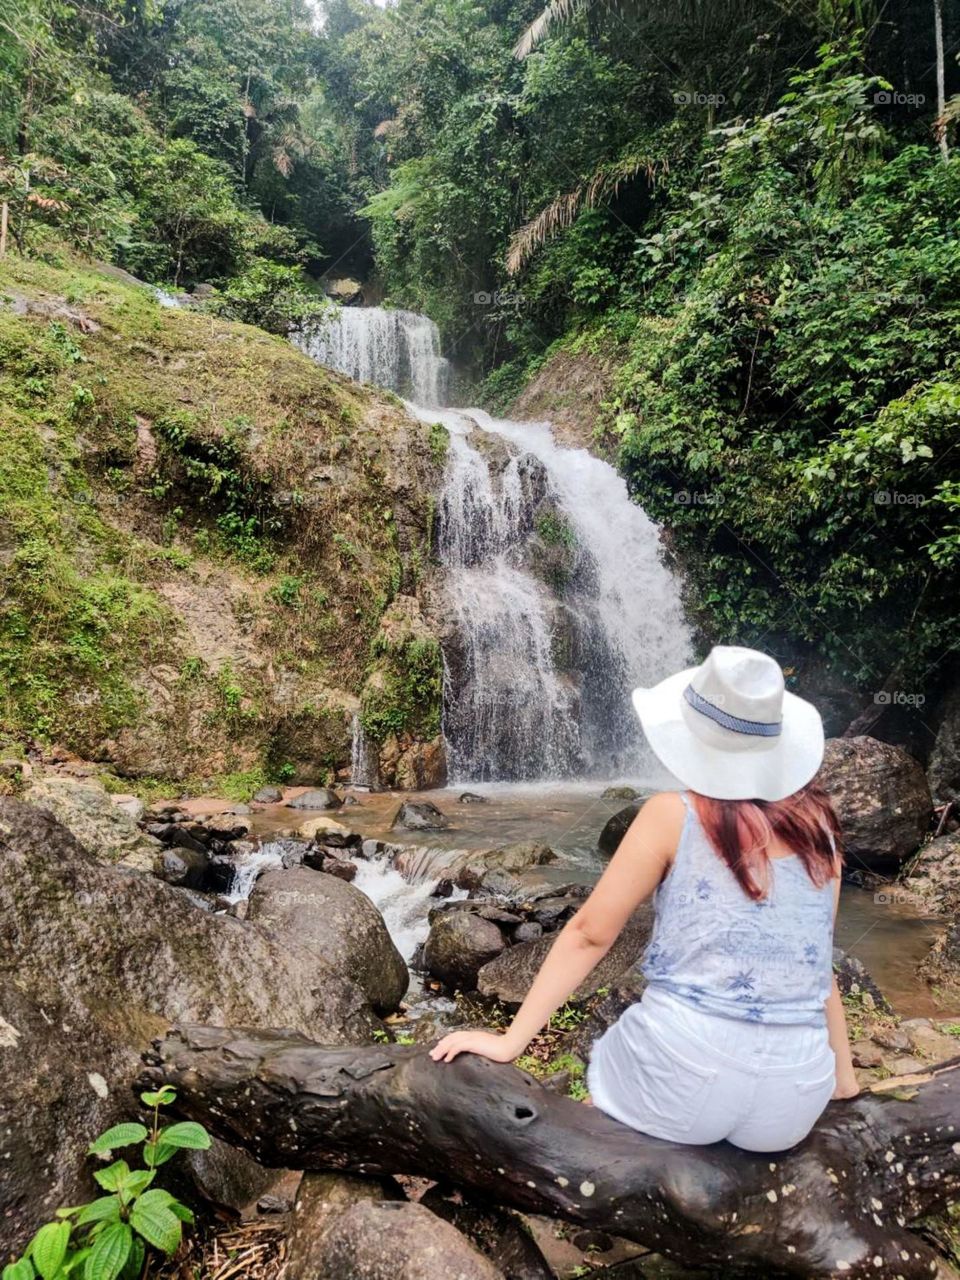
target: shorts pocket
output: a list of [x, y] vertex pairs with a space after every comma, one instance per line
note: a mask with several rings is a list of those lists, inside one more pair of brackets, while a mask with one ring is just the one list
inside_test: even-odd
[[638, 1110], [651, 1121], [650, 1133], [654, 1124], [665, 1130], [662, 1136], [671, 1138], [689, 1132], [699, 1119], [709, 1099], [718, 1070], [693, 1060], [648, 1028], [637, 1046], [637, 1070]]
[[801, 1068], [795, 1083], [795, 1106], [792, 1126], [786, 1146], [793, 1146], [807, 1136], [823, 1112], [834, 1092], [836, 1080], [835, 1061], [831, 1052], [829, 1065], [825, 1065], [822, 1061], [807, 1073]]

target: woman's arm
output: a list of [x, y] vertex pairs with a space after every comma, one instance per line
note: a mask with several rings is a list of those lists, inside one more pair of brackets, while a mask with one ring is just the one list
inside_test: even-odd
[[436, 1061], [452, 1061], [460, 1052], [473, 1052], [500, 1062], [515, 1059], [608, 952], [635, 908], [652, 895], [673, 859], [683, 822], [684, 805], [677, 793], [663, 793], [645, 802], [586, 903], [560, 932], [506, 1034], [462, 1030], [443, 1037], [430, 1053]]
[[[854, 1071], [845, 1014], [835, 975], [832, 979], [831, 992], [825, 1004], [826, 1015], [830, 1045], [834, 1052], [836, 1061], [836, 1087], [833, 1095], [833, 1099], [846, 1099], [854, 1097], [859, 1093], [859, 1084]], [[840, 880], [838, 875], [835, 890], [835, 916], [839, 902]]]

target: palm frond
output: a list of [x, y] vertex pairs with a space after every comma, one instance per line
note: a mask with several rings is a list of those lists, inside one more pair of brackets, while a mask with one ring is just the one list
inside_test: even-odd
[[664, 158], [655, 158], [646, 153], [629, 152], [615, 160], [601, 165], [591, 176], [572, 190], [559, 195], [534, 218], [516, 231], [511, 238], [506, 263], [507, 272], [511, 276], [517, 275], [536, 252], [549, 240], [572, 225], [583, 209], [592, 208], [616, 195], [622, 183], [643, 173], [652, 187], [658, 174], [668, 172], [668, 161]]
[[514, 57], [521, 62], [541, 43], [546, 39], [554, 27], [571, 20], [576, 14], [590, 5], [594, 0], [551, 0], [543, 12], [525, 29], [514, 48]]

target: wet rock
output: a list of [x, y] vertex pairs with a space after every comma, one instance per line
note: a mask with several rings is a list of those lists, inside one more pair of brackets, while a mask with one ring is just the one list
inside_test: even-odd
[[277, 804], [281, 802], [283, 794], [281, 788], [274, 786], [264, 786], [254, 794], [253, 799], [254, 803], [267, 804]]
[[568, 896], [544, 897], [536, 902], [533, 911], [533, 920], [547, 930], [556, 929], [576, 912], [583, 903], [580, 899], [572, 899]]
[[249, 804], [243, 803], [238, 803], [230, 808], [227, 812], [231, 815], [240, 816], [250, 816], [253, 811]]
[[189, 849], [199, 854], [206, 853], [207, 845], [195, 836], [186, 826], [171, 822], [149, 824], [147, 828], [148, 833], [165, 845]]
[[535, 921], [527, 921], [517, 926], [513, 931], [511, 936], [515, 943], [523, 943], [537, 940], [544, 934], [543, 926]]
[[436, 806], [429, 802], [405, 802], [398, 810], [391, 825], [391, 829], [424, 830], [439, 830], [450, 826], [449, 820]]
[[492, 875], [515, 876], [533, 867], [550, 864], [556, 861], [556, 853], [547, 845], [539, 842], [527, 841], [480, 851], [469, 851], [455, 865], [455, 883], [462, 888], [473, 890], [488, 886]]
[[287, 1176], [288, 1171], [264, 1168], [244, 1151], [213, 1138], [210, 1148], [203, 1151], [191, 1150], [184, 1153], [183, 1166], [197, 1190], [208, 1203], [239, 1216], [250, 1210], [256, 1202]]
[[342, 802], [339, 796], [330, 788], [315, 788], [306, 791], [286, 802], [287, 807], [304, 810], [324, 810], [342, 807]]
[[598, 848], [601, 853], [609, 857], [614, 854], [641, 807], [639, 803], [633, 803], [628, 805], [609, 818], [598, 837]]
[[284, 946], [259, 927], [195, 907], [184, 891], [124, 867], [99, 864], [50, 814], [10, 798], [0, 798], [0, 1013], [17, 1052], [0, 1051], [0, 1099], [15, 1100], [16, 1123], [0, 1125], [0, 1255], [19, 1249], [37, 1226], [51, 1218], [57, 1205], [83, 1203], [91, 1196], [86, 1146], [103, 1130], [131, 1114], [132, 1082], [142, 1068], [141, 1054], [172, 1022], [196, 1022], [217, 1026], [286, 1027], [322, 1043], [369, 1042], [378, 1024], [358, 986], [294, 940]]
[[635, 788], [625, 785], [617, 785], [606, 788], [601, 795], [601, 799], [610, 801], [615, 800], [631, 802], [639, 799], [639, 793]]
[[49, 810], [99, 862], [120, 864], [150, 873], [155, 869], [161, 848], [159, 842], [140, 828], [135, 820], [120, 807], [116, 806], [104, 788], [90, 780], [80, 781], [57, 775], [35, 775], [21, 799]]
[[165, 848], [160, 856], [159, 867], [156, 873], [160, 878], [169, 884], [198, 889], [205, 888], [210, 859], [207, 851], [174, 846]]
[[427, 741], [414, 741], [399, 756], [393, 774], [392, 785], [398, 790], [418, 791], [434, 789], [445, 786], [447, 779], [446, 746], [441, 736]]
[[213, 815], [205, 820], [204, 825], [208, 833], [220, 840], [227, 842], [241, 839], [250, 832], [252, 824], [247, 817], [227, 813], [217, 815]]
[[475, 793], [467, 792], [462, 792], [458, 798], [458, 802], [462, 804], [484, 804], [488, 802], [486, 797]]
[[315, 1280], [370, 1280], [474, 1280], [503, 1280], [503, 1274], [466, 1240], [461, 1233], [421, 1204], [391, 1200], [379, 1201], [363, 1200], [338, 1214], [330, 1223], [323, 1237], [323, 1270], [316, 1275]]
[[[478, 974], [477, 989], [483, 996], [496, 998], [506, 1004], [515, 1005], [521, 1003], [554, 941], [553, 936], [547, 935], [539, 939], [512, 946], [484, 966]], [[595, 969], [577, 988], [572, 998], [582, 1001], [601, 988], [614, 986], [618, 980], [641, 956], [649, 939], [652, 926], [652, 910], [645, 905], [633, 913], [617, 940]]]
[[342, 879], [303, 867], [287, 871], [268, 871], [259, 878], [250, 896], [248, 919], [269, 930], [276, 937], [314, 953], [337, 972], [349, 976], [360, 988], [376, 1011], [386, 1013], [397, 1009], [410, 981], [406, 964], [392, 941], [380, 913], [367, 896]]
[[899, 747], [865, 736], [832, 739], [827, 742], [823, 764], [816, 780], [832, 799], [841, 825], [846, 867], [875, 871], [894, 870], [918, 848], [929, 827], [933, 810], [930, 789], [920, 764]]
[[349, 883], [355, 879], [357, 872], [356, 864], [346, 859], [329, 857], [324, 862], [323, 871], [327, 874]]
[[439, 915], [432, 925], [424, 948], [423, 963], [427, 971], [450, 988], [474, 990], [479, 970], [503, 951], [506, 944], [502, 933], [496, 924], [470, 912], [453, 911]]

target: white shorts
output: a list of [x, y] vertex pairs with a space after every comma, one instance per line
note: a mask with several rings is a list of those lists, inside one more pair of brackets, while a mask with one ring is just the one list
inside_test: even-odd
[[765, 1025], [706, 1014], [660, 991], [648, 987], [641, 1002], [630, 1007], [593, 1047], [587, 1079], [593, 1104], [610, 1116], [653, 1137], [690, 1144], [709, 1144], [724, 1139], [744, 1149], [757, 1152], [783, 1151], [804, 1139], [822, 1113], [835, 1089], [835, 1061], [826, 1026]]

